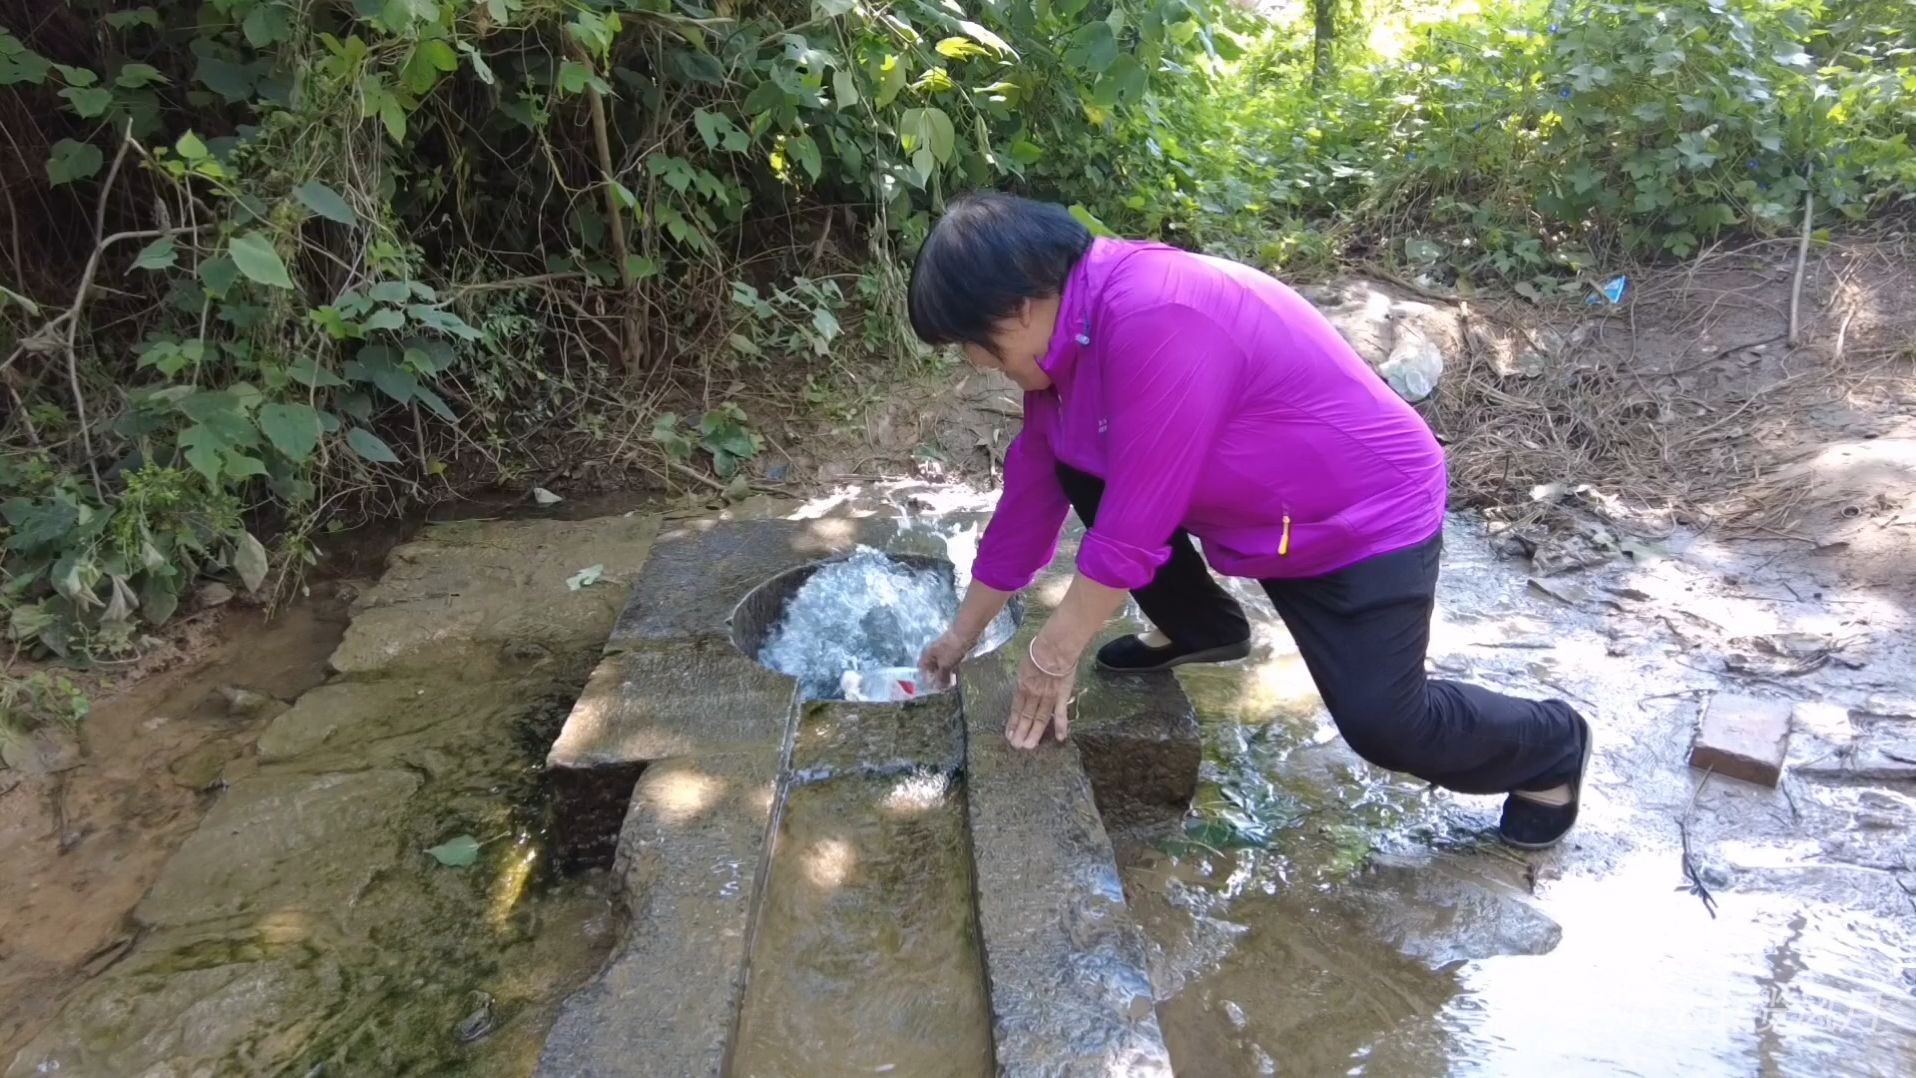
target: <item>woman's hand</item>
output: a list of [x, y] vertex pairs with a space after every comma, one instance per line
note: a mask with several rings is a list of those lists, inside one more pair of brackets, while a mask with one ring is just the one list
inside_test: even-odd
[[[1078, 655], [1064, 656], [1039, 639], [1029, 648], [1019, 665], [1011, 711], [1006, 730], [1007, 740], [1019, 749], [1034, 749], [1043, 739], [1047, 728], [1052, 729], [1058, 742], [1065, 741], [1069, 728], [1068, 712], [1076, 677]], [[1034, 660], [1034, 655], [1044, 658], [1044, 666]]]
[[940, 690], [949, 688], [955, 678], [958, 667], [976, 645], [976, 637], [968, 637], [954, 626], [928, 645], [918, 661], [919, 669], [924, 672], [933, 687]]

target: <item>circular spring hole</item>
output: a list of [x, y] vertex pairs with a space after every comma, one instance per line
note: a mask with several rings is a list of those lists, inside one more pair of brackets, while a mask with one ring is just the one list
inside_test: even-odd
[[[851, 554], [793, 567], [769, 578], [746, 594], [736, 606], [729, 625], [733, 643], [744, 655], [769, 668], [795, 676], [765, 660], [764, 649], [784, 620], [788, 608], [807, 582], [824, 567], [851, 559]], [[974, 658], [999, 648], [1013, 636], [1023, 616], [1022, 598], [1016, 596], [994, 620], [971, 653]], [[892, 554], [884, 557], [892, 564], [937, 574], [951, 593], [954, 606], [957, 600], [954, 566], [946, 559], [926, 555]], [[808, 699], [844, 699], [841, 689], [820, 679], [803, 686]], [[847, 634], [859, 631], [859, 626], [846, 625]]]

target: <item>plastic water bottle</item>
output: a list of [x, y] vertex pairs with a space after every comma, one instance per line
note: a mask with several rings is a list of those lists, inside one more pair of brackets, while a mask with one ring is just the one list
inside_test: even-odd
[[855, 702], [901, 702], [936, 691], [928, 685], [920, 687], [921, 671], [908, 667], [887, 667], [875, 669], [844, 671], [840, 681], [841, 699]]

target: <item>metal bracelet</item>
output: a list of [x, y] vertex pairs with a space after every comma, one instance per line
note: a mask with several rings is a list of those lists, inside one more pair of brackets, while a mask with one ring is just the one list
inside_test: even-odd
[[1035, 646], [1036, 638], [1034, 637], [1028, 645], [1028, 656], [1033, 665], [1041, 674], [1056, 679], [1060, 679], [1068, 676], [1069, 672], [1054, 672], [1047, 669], [1037, 657], [1035, 653]]

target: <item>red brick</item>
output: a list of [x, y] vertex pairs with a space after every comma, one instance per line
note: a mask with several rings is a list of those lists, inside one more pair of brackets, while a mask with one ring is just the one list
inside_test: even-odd
[[1777, 786], [1786, 756], [1791, 725], [1792, 707], [1790, 701], [1719, 694], [1709, 701], [1695, 740], [1689, 765], [1718, 774], [1770, 787]]

